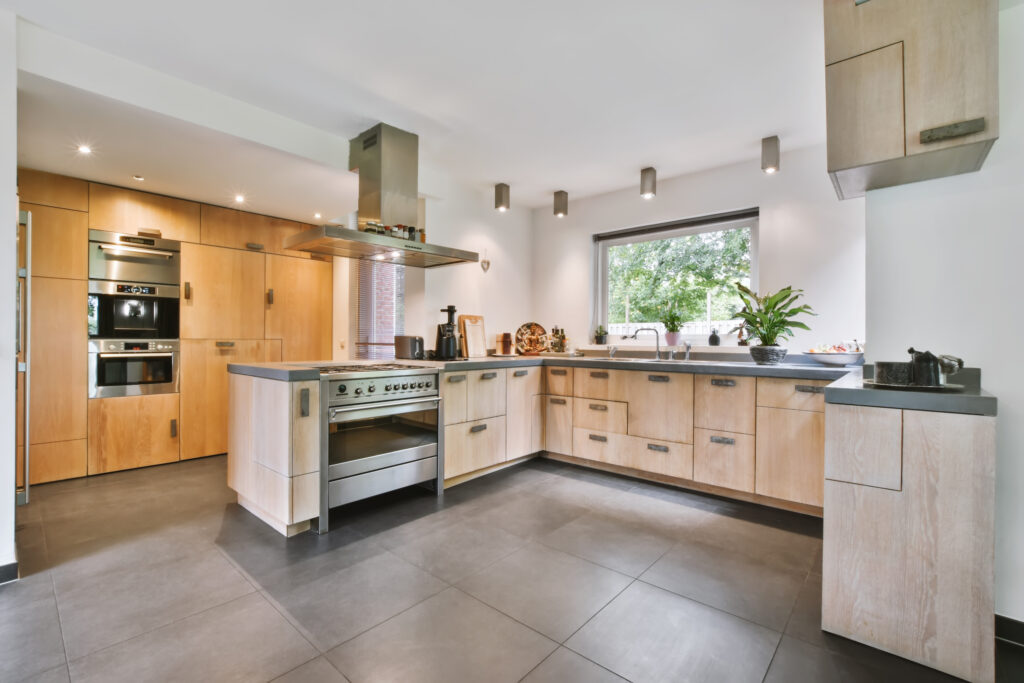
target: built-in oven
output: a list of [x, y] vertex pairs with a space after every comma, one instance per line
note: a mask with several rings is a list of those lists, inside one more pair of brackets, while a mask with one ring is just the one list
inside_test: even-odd
[[178, 285], [180, 281], [180, 242], [161, 238], [96, 230], [89, 230], [89, 279], [140, 283]]
[[90, 281], [88, 287], [88, 331], [91, 339], [177, 339], [179, 335], [179, 287], [175, 285], [158, 285], [130, 282]]
[[88, 358], [88, 394], [90, 398], [130, 396], [178, 392], [179, 340], [132, 339], [90, 339]]

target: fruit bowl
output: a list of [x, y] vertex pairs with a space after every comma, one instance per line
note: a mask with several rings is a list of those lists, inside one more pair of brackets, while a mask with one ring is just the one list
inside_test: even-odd
[[808, 350], [805, 355], [824, 365], [843, 366], [858, 363], [863, 359], [863, 351], [860, 344], [855, 341], [831, 345], [822, 345]]

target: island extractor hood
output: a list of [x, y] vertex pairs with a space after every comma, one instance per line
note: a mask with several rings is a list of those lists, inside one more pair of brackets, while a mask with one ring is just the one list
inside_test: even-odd
[[288, 237], [284, 242], [284, 248], [322, 255], [381, 261], [423, 268], [478, 261], [478, 253], [361, 231], [369, 223], [415, 226], [418, 220], [418, 136], [382, 123], [369, 129], [350, 141], [349, 168], [359, 173], [358, 231], [331, 224], [319, 226]]

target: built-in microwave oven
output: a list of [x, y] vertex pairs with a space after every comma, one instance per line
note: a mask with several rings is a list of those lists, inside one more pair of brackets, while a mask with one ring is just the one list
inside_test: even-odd
[[133, 235], [97, 230], [89, 230], [89, 279], [179, 286], [180, 282], [180, 242], [141, 235]]
[[94, 339], [89, 341], [88, 394], [90, 398], [129, 396], [178, 392], [178, 370], [179, 342], [175, 340], [153, 340], [149, 339], [123, 340]]
[[87, 315], [89, 338], [94, 339], [179, 339], [179, 314], [180, 306], [178, 286], [106, 281], [90, 281], [88, 287]]

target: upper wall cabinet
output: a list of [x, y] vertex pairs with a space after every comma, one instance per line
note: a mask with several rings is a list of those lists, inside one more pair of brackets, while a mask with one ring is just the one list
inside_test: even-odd
[[218, 246], [229, 247], [309, 258], [309, 253], [283, 249], [283, 241], [287, 237], [307, 229], [311, 226], [289, 220], [260, 215], [227, 208], [209, 205], [201, 205], [201, 238], [203, 243]]
[[18, 168], [18, 192], [21, 201], [39, 205], [85, 212], [89, 210], [89, 189], [86, 181], [30, 169]]
[[89, 183], [89, 228], [133, 234], [149, 230], [159, 231], [162, 238], [191, 242], [200, 242], [200, 205], [194, 202], [94, 183]]
[[265, 255], [197, 244], [183, 244], [181, 252], [181, 288], [180, 335], [182, 339], [264, 339]]
[[839, 198], [859, 197], [869, 190], [979, 170], [998, 134], [998, 1], [992, 0], [824, 0], [828, 153], [828, 169]]

